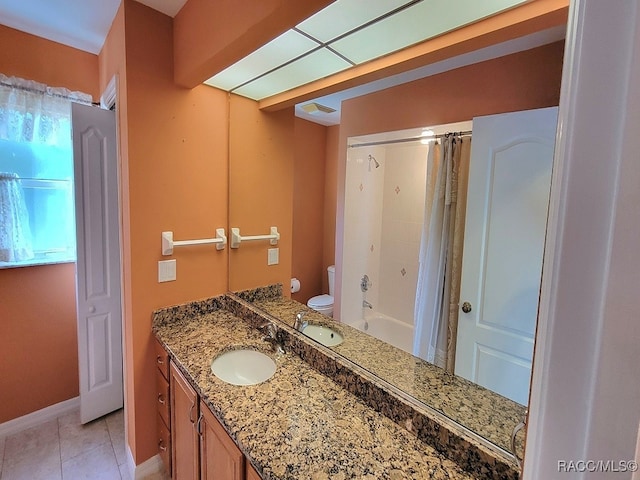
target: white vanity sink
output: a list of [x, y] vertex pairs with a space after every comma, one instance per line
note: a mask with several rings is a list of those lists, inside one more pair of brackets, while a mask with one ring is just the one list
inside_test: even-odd
[[342, 343], [344, 339], [341, 334], [331, 328], [326, 326], [309, 324], [301, 330], [303, 334], [323, 345], [329, 347], [336, 346]]
[[248, 349], [238, 349], [229, 351], [221, 354], [214, 358], [211, 364], [211, 370], [217, 377], [226, 382], [235, 385], [252, 385], [264, 382], [273, 376], [276, 370], [276, 365], [273, 359], [267, 355], [257, 351]]

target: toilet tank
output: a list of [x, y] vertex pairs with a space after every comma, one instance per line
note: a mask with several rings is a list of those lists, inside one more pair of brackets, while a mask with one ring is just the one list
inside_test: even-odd
[[334, 287], [335, 269], [335, 265], [332, 265], [327, 268], [328, 274], [329, 294], [329, 295], [334, 296]]

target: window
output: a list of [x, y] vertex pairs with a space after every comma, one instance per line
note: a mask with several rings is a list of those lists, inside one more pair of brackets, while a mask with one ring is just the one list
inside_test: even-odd
[[36, 82], [7, 77], [0, 74], [0, 268], [75, 261], [76, 254], [73, 187], [73, 160], [71, 126], [71, 101], [91, 102], [90, 96], [71, 92], [65, 89], [47, 87]]

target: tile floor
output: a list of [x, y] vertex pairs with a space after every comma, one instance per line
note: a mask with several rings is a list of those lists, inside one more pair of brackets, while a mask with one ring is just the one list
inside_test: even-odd
[[0, 480], [79, 480], [83, 479], [100, 480], [131, 480], [126, 465], [124, 418], [122, 409], [84, 425], [80, 424], [78, 409], [40, 425], [0, 439]]

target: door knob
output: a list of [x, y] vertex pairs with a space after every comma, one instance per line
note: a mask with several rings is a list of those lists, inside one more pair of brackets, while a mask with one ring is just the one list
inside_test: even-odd
[[464, 313], [468, 313], [471, 312], [472, 308], [471, 304], [468, 302], [464, 302], [462, 306], [462, 310]]
[[90, 306], [89, 308], [89, 312], [91, 313], [95, 313], [96, 310], [95, 306]]

